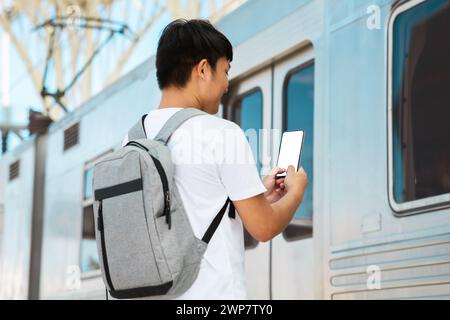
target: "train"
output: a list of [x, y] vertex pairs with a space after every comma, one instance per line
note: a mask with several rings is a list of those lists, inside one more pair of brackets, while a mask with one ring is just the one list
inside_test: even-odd
[[[217, 116], [236, 122], [245, 130], [270, 131], [305, 130], [305, 139], [302, 154], [302, 165], [308, 175], [309, 185], [303, 201], [290, 224], [281, 234], [266, 242], [258, 242], [245, 232], [245, 263], [248, 298], [267, 300], [292, 299], [450, 299], [450, 108], [450, 40], [450, 0], [250, 0], [217, 22], [215, 26], [229, 38], [234, 48], [229, 90], [223, 99]], [[94, 233], [92, 181], [93, 166], [107, 154], [118, 149], [129, 128], [144, 114], [158, 107], [160, 93], [156, 80], [155, 60], [152, 56], [60, 120], [51, 124], [46, 133], [35, 135], [4, 155], [0, 164], [0, 299], [105, 299], [105, 289], [100, 272]], [[261, 176], [276, 165], [280, 141], [275, 135], [262, 140], [255, 152]]]

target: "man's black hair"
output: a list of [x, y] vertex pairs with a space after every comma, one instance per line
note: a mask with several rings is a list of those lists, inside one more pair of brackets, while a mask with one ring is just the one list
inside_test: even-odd
[[156, 73], [159, 87], [161, 90], [171, 85], [181, 88], [185, 86], [189, 79], [194, 66], [203, 59], [206, 59], [214, 71], [218, 59], [225, 57], [228, 61], [232, 61], [233, 55], [232, 46], [228, 39], [207, 20], [194, 19], [190, 20], [182, 19], [177, 19], [165, 27], [159, 40], [156, 58]]

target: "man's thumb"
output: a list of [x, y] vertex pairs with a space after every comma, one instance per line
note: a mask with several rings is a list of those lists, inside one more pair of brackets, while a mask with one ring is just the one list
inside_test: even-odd
[[287, 171], [288, 174], [293, 174], [295, 172], [295, 168], [291, 165], [289, 165]]
[[278, 173], [279, 169], [278, 167], [274, 167], [270, 172], [269, 174], [270, 176], [274, 176]]

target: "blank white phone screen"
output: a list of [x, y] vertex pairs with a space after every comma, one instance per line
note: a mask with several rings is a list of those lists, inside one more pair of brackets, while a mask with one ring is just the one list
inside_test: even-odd
[[295, 170], [298, 171], [298, 165], [303, 141], [304, 133], [303, 131], [290, 131], [288, 132], [284, 132], [282, 136], [280, 151], [277, 166], [281, 168], [287, 169], [289, 165], [294, 166]]

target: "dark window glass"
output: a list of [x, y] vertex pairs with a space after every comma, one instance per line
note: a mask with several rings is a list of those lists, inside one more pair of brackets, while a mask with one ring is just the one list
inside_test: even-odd
[[450, 193], [450, 43], [448, 35], [450, 28], [450, 0], [429, 0], [410, 9], [397, 16], [393, 28], [393, 80], [392, 84], [393, 170], [393, 190], [395, 201], [399, 203]]
[[83, 213], [83, 224], [81, 245], [80, 252], [80, 269], [82, 273], [86, 272], [100, 269], [99, 261], [96, 242], [95, 237], [95, 226], [94, 221], [93, 206], [89, 205], [84, 208]]
[[84, 200], [85, 200], [89, 199], [93, 197], [92, 187], [93, 171], [93, 166], [85, 171], [84, 178], [84, 194], [83, 192]]
[[288, 131], [301, 130], [305, 132], [301, 158], [301, 164], [308, 176], [308, 187], [305, 193], [303, 201], [295, 214], [295, 218], [300, 219], [311, 219], [313, 215], [313, 208], [312, 204], [313, 194], [313, 148], [314, 126], [314, 64], [311, 64], [289, 75], [287, 79], [287, 85], [285, 89], [285, 112], [284, 129]]

